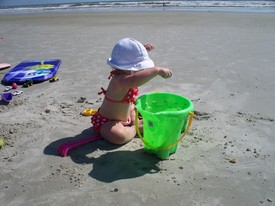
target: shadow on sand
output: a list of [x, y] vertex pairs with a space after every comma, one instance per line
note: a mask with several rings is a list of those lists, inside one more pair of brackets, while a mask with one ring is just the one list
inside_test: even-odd
[[[88, 174], [95, 179], [104, 182], [109, 183], [117, 180], [135, 178], [150, 173], [156, 173], [160, 171], [160, 168], [156, 165], [160, 160], [154, 156], [146, 153], [143, 149], [139, 149], [134, 151], [126, 150], [118, 150], [121, 146], [111, 144], [104, 140], [97, 140], [99, 141], [92, 142], [73, 149], [67, 154], [75, 163], [80, 164], [91, 164], [92, 168], [91, 172]], [[44, 154], [50, 155], [61, 156], [58, 153], [58, 148], [62, 143], [78, 140], [92, 136], [91, 128], [88, 128], [81, 133], [73, 137], [67, 137], [53, 142], [48, 145], [44, 150]], [[98, 157], [94, 157], [90, 154], [97, 150], [105, 151]]]

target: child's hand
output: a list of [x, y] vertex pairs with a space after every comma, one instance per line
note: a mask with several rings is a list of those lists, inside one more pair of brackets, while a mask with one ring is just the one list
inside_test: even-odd
[[152, 50], [153, 48], [154, 50], [154, 46], [152, 44], [148, 43], [149, 44], [145, 44], [144, 46], [148, 52]]
[[168, 68], [159, 67], [159, 71], [158, 74], [162, 77], [166, 79], [172, 77], [172, 71]]

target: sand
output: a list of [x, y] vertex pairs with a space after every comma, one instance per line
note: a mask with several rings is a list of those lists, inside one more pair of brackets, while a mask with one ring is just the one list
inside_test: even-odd
[[[2, 63], [9, 63], [13, 66], [24, 60], [61, 58], [62, 63], [58, 73], [59, 81], [52, 83], [46, 81], [27, 88], [18, 87], [25, 93], [14, 97], [10, 104], [0, 103], [0, 135], [7, 143], [0, 150], [0, 204], [5, 206], [26, 205], [151, 205], [227, 205], [275, 205], [275, 162], [274, 113], [275, 97], [274, 89], [275, 63], [275, 14], [200, 12], [133, 12], [111, 13], [99, 13], [20, 15], [8, 15], [0, 17], [0, 59]], [[125, 145], [118, 147], [103, 141], [94, 142], [73, 150], [64, 158], [57, 153], [58, 146], [62, 143], [92, 136], [90, 118], [79, 115], [86, 108], [98, 108], [102, 100], [97, 94], [101, 86], [107, 87], [109, 68], [105, 63], [115, 42], [124, 37], [133, 37], [145, 43], [150, 42], [156, 46], [150, 55], [157, 65], [170, 67], [174, 73], [173, 78], [166, 80], [157, 78], [140, 88], [140, 94], [156, 91], [170, 92], [185, 96], [193, 101], [195, 108], [195, 119], [189, 133], [179, 145], [177, 152], [164, 161], [144, 152], [142, 141], [137, 138]], [[1, 70], [0, 75], [1, 79], [8, 70]], [[87, 99], [82, 103], [78, 101], [82, 96]], [[0, 90], [4, 92], [5, 86], [1, 85]]]

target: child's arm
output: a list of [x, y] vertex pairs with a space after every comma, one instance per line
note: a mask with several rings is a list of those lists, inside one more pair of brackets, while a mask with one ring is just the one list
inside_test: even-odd
[[161, 67], [154, 67], [146, 69], [137, 72], [131, 75], [124, 75], [126, 76], [122, 77], [121, 84], [122, 86], [130, 88], [137, 87], [142, 85], [146, 83], [158, 75], [166, 79], [171, 77], [172, 76], [172, 72], [170, 69]]

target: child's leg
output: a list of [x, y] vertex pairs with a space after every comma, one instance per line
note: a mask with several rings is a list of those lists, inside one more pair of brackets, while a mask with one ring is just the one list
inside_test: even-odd
[[134, 138], [136, 134], [136, 132], [135, 125], [129, 126], [124, 126], [121, 122], [117, 121], [111, 121], [102, 126], [102, 127], [100, 131], [101, 136], [108, 141], [114, 144], [124, 144], [128, 142]]

